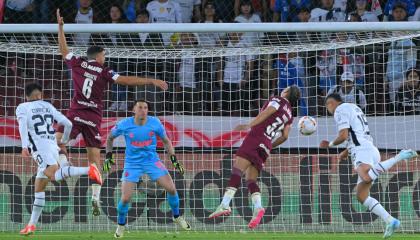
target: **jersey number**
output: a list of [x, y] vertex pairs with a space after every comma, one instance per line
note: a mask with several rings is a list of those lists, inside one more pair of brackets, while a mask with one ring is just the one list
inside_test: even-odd
[[82, 92], [84, 96], [88, 99], [90, 98], [92, 91], [92, 89], [94, 81], [92, 79], [88, 78], [86, 78], [84, 82]]
[[368, 123], [366, 118], [365, 115], [361, 114], [362, 115], [357, 115], [357, 116], [360, 121], [363, 128], [363, 130], [368, 136], [369, 134]]
[[276, 136], [277, 132], [283, 129], [284, 127], [283, 121], [278, 117], [276, 119], [277, 121], [266, 127], [266, 131], [265, 132], [266, 136], [272, 139]]
[[[54, 128], [52, 127], [53, 123], [53, 116], [49, 114], [45, 114], [44, 116], [40, 115], [33, 115], [32, 120], [39, 120], [34, 124], [35, 132], [38, 135], [42, 135], [47, 133], [48, 132], [50, 134], [54, 134], [55, 132]], [[46, 126], [46, 131], [41, 131], [39, 128], [44, 126], [45, 124]]]

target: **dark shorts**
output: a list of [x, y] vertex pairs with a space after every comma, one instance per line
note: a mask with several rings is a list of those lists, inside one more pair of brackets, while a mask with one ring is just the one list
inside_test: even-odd
[[267, 159], [269, 155], [267, 152], [268, 150], [268, 153], [271, 149], [271, 145], [267, 146], [268, 145], [266, 140], [248, 135], [247, 135], [239, 149], [237, 150], [236, 155], [240, 157], [244, 158], [251, 162], [257, 169], [258, 171], [262, 170]]
[[[90, 117], [90, 113], [86, 113], [85, 111], [77, 111], [77, 113], [73, 111], [69, 111], [67, 114], [67, 118], [71, 121], [73, 125], [72, 130], [70, 135], [70, 139], [74, 139], [81, 133], [85, 142], [87, 148], [88, 147], [101, 148], [102, 143], [101, 139], [101, 135], [99, 125], [100, 127], [100, 121], [98, 124], [98, 119]], [[64, 126], [59, 126], [57, 131], [62, 133], [64, 130]]]

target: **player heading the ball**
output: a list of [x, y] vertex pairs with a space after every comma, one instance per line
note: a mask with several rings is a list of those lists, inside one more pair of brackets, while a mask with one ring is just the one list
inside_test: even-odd
[[[87, 155], [89, 162], [99, 167], [100, 165], [100, 148], [102, 144], [101, 138], [100, 127], [102, 120], [103, 103], [104, 93], [110, 83], [133, 86], [151, 84], [164, 90], [168, 88], [167, 83], [163, 81], [154, 79], [131, 76], [122, 76], [112, 70], [104, 65], [106, 52], [101, 46], [92, 46], [87, 49], [87, 58], [78, 57], [69, 51], [68, 48], [63, 28], [64, 23], [59, 10], [57, 9], [58, 34], [59, 48], [62, 55], [67, 65], [72, 71], [72, 77], [74, 89], [74, 95], [67, 116], [73, 124], [73, 128], [70, 134], [70, 139], [74, 139], [81, 133], [86, 143]], [[92, 207], [94, 216], [100, 215], [100, 194], [101, 184], [92, 184]], [[60, 144], [61, 151], [60, 154], [60, 164], [64, 165], [68, 164], [66, 148], [64, 144]], [[62, 139], [63, 128], [59, 128], [57, 135], [58, 140]]]
[[235, 130], [250, 130], [237, 152], [230, 179], [221, 204], [217, 207], [216, 211], [209, 216], [209, 218], [214, 218], [225, 215], [230, 215], [231, 212], [230, 203], [240, 185], [242, 176], [245, 172], [246, 181], [253, 205], [254, 209], [252, 218], [248, 225], [252, 230], [258, 226], [266, 210], [262, 206], [260, 189], [257, 183], [257, 179], [272, 148], [277, 147], [288, 139], [289, 132], [293, 121], [292, 110], [292, 106], [296, 106], [300, 98], [300, 91], [298, 87], [294, 85], [283, 90], [280, 96], [271, 97], [264, 105], [261, 112], [248, 124], [238, 126]]

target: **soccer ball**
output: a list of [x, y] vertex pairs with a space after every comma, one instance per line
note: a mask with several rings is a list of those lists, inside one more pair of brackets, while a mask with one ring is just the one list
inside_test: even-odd
[[298, 123], [299, 131], [301, 134], [307, 136], [312, 134], [316, 131], [317, 127], [317, 123], [314, 118], [313, 118], [309, 116], [305, 116], [300, 118]]

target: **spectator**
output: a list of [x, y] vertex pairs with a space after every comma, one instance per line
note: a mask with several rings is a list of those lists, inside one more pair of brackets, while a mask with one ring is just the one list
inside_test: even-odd
[[307, 101], [306, 97], [306, 90], [304, 81], [305, 79], [305, 69], [303, 59], [296, 54], [298, 53], [290, 53], [288, 54], [281, 54], [274, 64], [274, 68], [277, 72], [276, 76], [278, 76], [277, 89], [278, 95], [282, 91], [289, 86], [296, 85], [300, 88], [301, 96], [299, 106], [299, 115], [304, 116], [308, 114], [308, 109], [306, 101]]
[[[260, 18], [262, 18], [264, 22], [270, 22], [270, 10], [269, 6], [270, 4], [270, 0], [252, 0], [251, 3], [255, 14], [259, 15]], [[240, 15], [241, 11], [240, 7], [241, 5], [242, 0], [235, 0], [234, 8], [235, 16], [236, 16]]]
[[[198, 34], [199, 40], [200, 45], [206, 47], [212, 47], [221, 46], [221, 41], [220, 41], [223, 36], [223, 34], [221, 33], [213, 32], [210, 32], [206, 33], [200, 33]], [[218, 17], [213, 4], [209, 1], [205, 6], [203, 10], [204, 12], [203, 17], [200, 23], [222, 23], [222, 22]]]
[[419, 73], [417, 69], [411, 68], [406, 73], [406, 79], [403, 85], [399, 88], [398, 95], [398, 109], [401, 114], [406, 115], [420, 115], [420, 92]]
[[[388, 52], [388, 56], [387, 69], [386, 76], [389, 83], [389, 89], [390, 99], [392, 103], [395, 103], [396, 94], [402, 83], [404, 78], [404, 73], [407, 69], [412, 68], [416, 66], [417, 54], [415, 47], [415, 45], [411, 39], [404, 39], [391, 42]], [[407, 13], [404, 4], [395, 4], [392, 13], [392, 17], [393, 21], [407, 21]]]
[[4, 22], [7, 23], [13, 23], [17, 24], [22, 23], [33, 23], [32, 19], [33, 15], [32, 16], [33, 6], [33, 0], [7, 0], [6, 3], [5, 11], [4, 16]]
[[[188, 54], [183, 54], [183, 57], [181, 57], [181, 62], [177, 64], [177, 74], [178, 82], [177, 101], [179, 105], [178, 110], [183, 113], [189, 114], [198, 113], [200, 104], [201, 103], [199, 98], [200, 96], [196, 75], [197, 75], [195, 58], [189, 57], [188, 58]], [[198, 43], [196, 38], [194, 34], [190, 33], [182, 33], [180, 36], [180, 47], [184, 49], [195, 47]]]
[[394, 21], [394, 9], [396, 5], [403, 6], [404, 9], [406, 13], [406, 17], [413, 16], [415, 13], [416, 9], [416, 5], [414, 0], [388, 0], [385, 6], [384, 12], [385, 18], [385, 20], [392, 21]]
[[[261, 19], [258, 15], [253, 13], [252, 5], [250, 0], [242, 0], [240, 7], [241, 13], [241, 14], [236, 17], [234, 21], [240, 23], [261, 23]], [[248, 44], [251, 46], [258, 44], [259, 39], [263, 38], [265, 34], [261, 33], [251, 32], [249, 33], [244, 33], [242, 37], [248, 41]]]
[[125, 14], [128, 21], [131, 22], [136, 22], [136, 19], [138, 15], [141, 10], [146, 8], [147, 0], [124, 0], [122, 7], [124, 10], [124, 14]]
[[299, 22], [309, 22], [310, 18], [311, 20], [310, 10], [307, 8], [303, 7], [298, 10], [297, 15], [296, 21]]
[[345, 20], [345, 13], [338, 8], [334, 8], [334, 0], [321, 0], [321, 3], [322, 7], [320, 8], [316, 8], [311, 11], [311, 20], [309, 21], [316, 22], [344, 22]]
[[215, 9], [215, 11], [224, 23], [225, 22], [232, 22], [235, 16], [234, 15], [234, 1], [232, 0], [203, 0], [202, 3], [203, 7], [207, 5], [207, 3], [211, 2], [213, 5]]
[[414, 15], [411, 17], [409, 17], [409, 21], [420, 21], [420, 4], [416, 11]]
[[363, 111], [366, 107], [367, 103], [366, 98], [362, 90], [361, 90], [354, 85], [355, 78], [353, 74], [350, 72], [344, 72], [341, 76], [341, 84], [334, 87], [329, 90], [328, 95], [334, 93], [339, 93], [341, 96], [344, 102], [351, 103], [358, 105]]
[[50, 19], [50, 4], [49, 0], [33, 0], [33, 23], [49, 23]]
[[195, 22], [199, 22], [201, 18], [201, 0], [172, 0], [179, 4], [181, 8], [182, 16], [182, 22], [185, 23], [191, 23], [193, 19], [194, 21]]
[[[162, 38], [160, 33], [152, 33], [140, 32], [137, 34], [132, 34], [130, 38], [133, 42], [134, 47], [146, 48], [149, 47], [162, 47], [163, 45]], [[141, 10], [140, 10], [136, 18], [136, 23], [143, 24], [145, 24], [150, 23], [149, 16], [149, 12], [145, 9]]]
[[319, 55], [317, 58], [316, 62], [316, 66], [319, 72], [319, 89], [322, 96], [325, 96], [332, 86], [336, 85], [336, 74], [337, 68], [336, 70], [337, 64], [336, 51], [334, 50], [323, 50]]
[[[94, 23], [96, 19], [96, 15], [94, 15], [94, 12], [91, 6], [92, 2], [92, 0], [79, 0], [79, 8], [75, 14], [74, 21], [74, 23], [79, 24], [90, 24]], [[73, 38], [74, 40], [74, 44], [78, 46], [88, 46], [91, 40], [91, 34], [89, 33], [76, 33], [78, 34], [74, 34]]]
[[[180, 6], [178, 3], [172, 0], [154, 0], [149, 2], [147, 6], [147, 10], [149, 13], [149, 21], [152, 23], [182, 23], [182, 14]], [[171, 39], [172, 33], [162, 33], [162, 39], [165, 45], [171, 45]]]
[[312, 0], [303, 0], [299, 1], [293, 0], [275, 0], [274, 11], [274, 22], [280, 22], [278, 21], [284, 22], [297, 21], [297, 16], [299, 12], [299, 10], [304, 8], [307, 9], [311, 9], [312, 4]]
[[374, 12], [367, 11], [367, 0], [356, 0], [356, 9], [355, 11], [350, 14], [352, 14], [356, 13], [361, 19], [361, 21], [368, 22], [378, 22], [379, 20], [376, 14], [372, 13]]
[[[253, 67], [252, 58], [251, 56], [238, 55], [226, 56], [224, 62], [224, 67], [223, 71], [219, 71], [218, 78], [222, 92], [222, 114], [228, 114], [230, 113], [235, 116], [239, 116], [240, 114], [241, 88], [246, 85], [250, 77], [250, 72]], [[228, 33], [228, 41], [227, 48], [247, 48], [247, 41], [242, 38], [242, 33]]]

